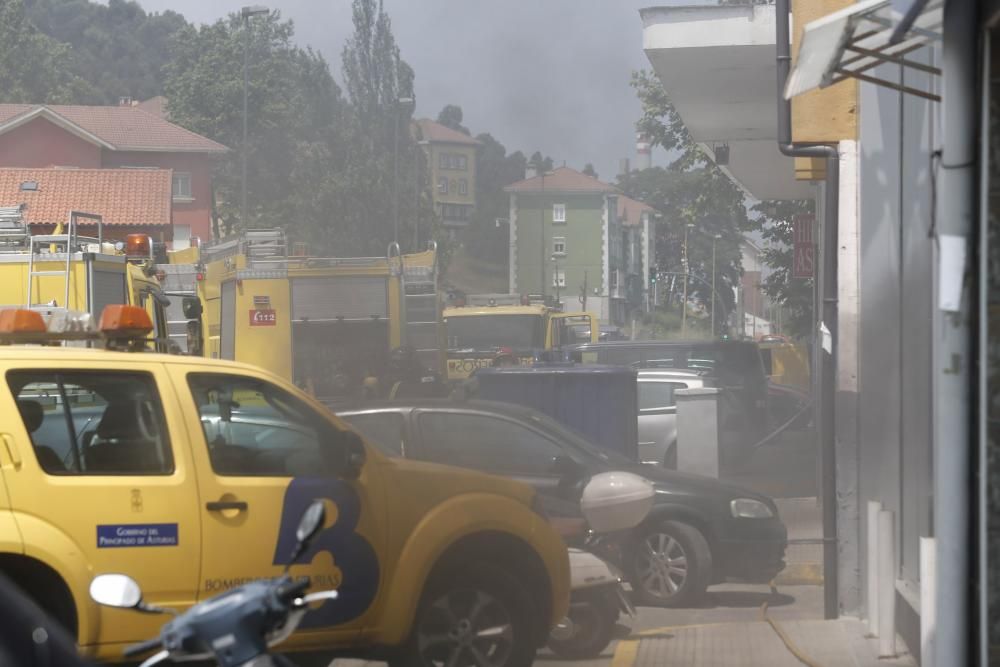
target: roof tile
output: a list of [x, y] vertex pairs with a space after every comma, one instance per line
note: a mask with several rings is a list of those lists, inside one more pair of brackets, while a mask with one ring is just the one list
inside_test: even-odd
[[4, 131], [3, 126], [28, 114], [37, 113], [42, 109], [83, 130], [121, 151], [191, 152], [220, 153], [228, 152], [228, 148], [212, 140], [183, 128], [136, 106], [87, 106], [0, 104], [0, 132]]
[[603, 193], [613, 194], [618, 192], [617, 188], [569, 167], [559, 167], [550, 172], [546, 172], [543, 176], [537, 176], [520, 181], [504, 188], [506, 192], [518, 193], [547, 191], [558, 192]]
[[[172, 171], [159, 169], [68, 169], [64, 168], [24, 169], [2, 168], [0, 172], [0, 206], [15, 206], [25, 204], [24, 218], [30, 224], [52, 224], [66, 221], [71, 210], [102, 215], [104, 225], [167, 226], [171, 224], [172, 197]], [[21, 183], [34, 180], [38, 187], [37, 191], [21, 191]]]
[[414, 122], [419, 127], [422, 139], [432, 142], [448, 143], [470, 145], [478, 145], [482, 143], [478, 140], [463, 133], [452, 129], [429, 119], [421, 119]]

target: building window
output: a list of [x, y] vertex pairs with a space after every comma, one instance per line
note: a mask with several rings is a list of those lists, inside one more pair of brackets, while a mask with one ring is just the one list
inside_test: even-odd
[[438, 185], [438, 194], [448, 194], [448, 178], [443, 176], [439, 178]]
[[552, 218], [554, 223], [566, 223], [566, 204], [554, 204], [553, 207], [553, 211]]
[[566, 285], [565, 271], [562, 269], [557, 269], [553, 271], [552, 286], [555, 287], [565, 287]]
[[191, 174], [186, 172], [174, 172], [172, 178], [172, 193], [174, 201], [183, 200], [193, 200]]
[[470, 218], [472, 207], [462, 205], [452, 204], [441, 204], [441, 213], [442, 219], [452, 221], [458, 221], [467, 222]]
[[566, 242], [565, 237], [553, 237], [553, 254], [561, 256], [565, 256], [566, 252]]
[[445, 152], [439, 154], [439, 169], [458, 170], [466, 170], [468, 166], [467, 155], [452, 153], [443, 153]]
[[458, 180], [458, 190], [460, 195], [468, 195], [468, 183], [466, 179], [463, 178]]

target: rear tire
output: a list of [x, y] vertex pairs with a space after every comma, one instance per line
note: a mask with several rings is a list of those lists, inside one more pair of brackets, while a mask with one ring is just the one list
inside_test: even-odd
[[603, 590], [595, 590], [581, 593], [578, 600], [572, 603], [569, 612], [569, 618], [574, 622], [574, 632], [572, 637], [560, 640], [549, 638], [548, 648], [559, 657], [576, 660], [597, 658], [605, 650], [614, 637], [615, 628], [620, 614], [616, 601]]
[[697, 528], [681, 521], [669, 519], [651, 523], [639, 528], [628, 554], [628, 577], [638, 605], [661, 607], [694, 607], [701, 602], [712, 576], [712, 557], [707, 541]]
[[392, 667], [442, 667], [451, 664], [455, 667], [470, 667], [488, 662], [493, 667], [530, 667], [535, 659], [538, 641], [534, 607], [523, 584], [501, 567], [487, 562], [479, 562], [471, 565], [452, 576], [446, 573], [430, 584], [418, 608], [410, 638], [396, 657], [389, 662]]

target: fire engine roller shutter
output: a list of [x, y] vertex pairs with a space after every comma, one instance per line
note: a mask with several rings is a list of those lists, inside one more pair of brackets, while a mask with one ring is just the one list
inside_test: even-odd
[[100, 270], [94, 267], [91, 272], [91, 295], [90, 311], [94, 317], [99, 318], [105, 306], [112, 304], [127, 304], [125, 276], [120, 266], [110, 271]]
[[371, 320], [375, 316], [383, 319], [387, 317], [387, 286], [385, 277], [352, 276], [348, 277], [320, 277], [297, 278], [292, 281], [292, 320], [297, 321]]
[[220, 355], [222, 359], [235, 360], [235, 327], [236, 305], [236, 280], [230, 280], [223, 283], [221, 287], [221, 309], [220, 334], [221, 338], [220, 345]]

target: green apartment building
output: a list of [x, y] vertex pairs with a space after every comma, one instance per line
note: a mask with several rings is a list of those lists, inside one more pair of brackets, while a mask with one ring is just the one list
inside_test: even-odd
[[510, 196], [510, 293], [556, 295], [566, 310], [586, 309], [598, 314], [603, 324], [624, 325], [632, 313], [644, 307], [650, 269], [652, 241], [652, 208], [620, 195], [616, 188], [568, 167], [561, 167], [543, 174], [527, 174], [528, 178], [505, 188]]

